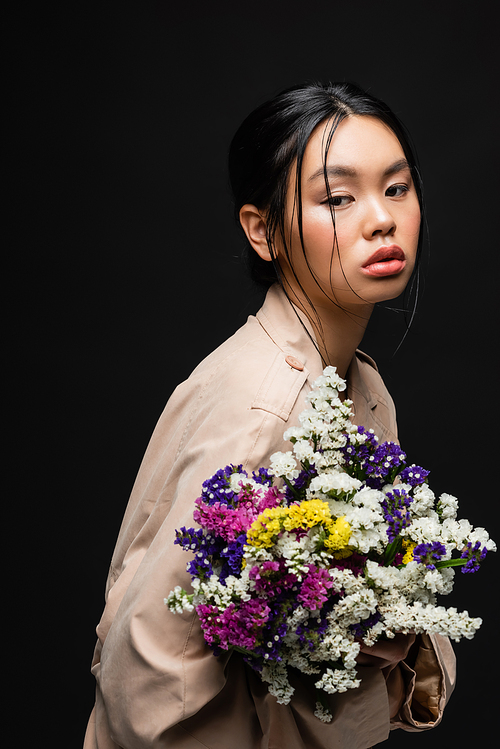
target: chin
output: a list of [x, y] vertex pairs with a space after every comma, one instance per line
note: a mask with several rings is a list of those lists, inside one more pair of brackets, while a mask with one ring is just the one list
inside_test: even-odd
[[403, 294], [409, 282], [412, 273], [403, 275], [405, 277], [394, 277], [379, 279], [375, 289], [370, 283], [370, 288], [359, 289], [359, 296], [365, 301], [371, 303], [377, 303], [391, 300], [397, 298]]

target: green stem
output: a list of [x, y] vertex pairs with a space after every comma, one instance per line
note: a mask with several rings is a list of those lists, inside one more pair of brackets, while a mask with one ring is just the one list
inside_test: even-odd
[[438, 569], [449, 567], [455, 567], [462, 566], [466, 564], [468, 560], [460, 558], [458, 559], [453, 559], [437, 562], [436, 561], [435, 567]]
[[282, 477], [285, 483], [297, 500], [300, 500], [300, 494], [296, 489], [286, 477]]
[[397, 553], [400, 550], [402, 542], [402, 536], [397, 536], [386, 548], [384, 555], [385, 566], [390, 566], [393, 562]]

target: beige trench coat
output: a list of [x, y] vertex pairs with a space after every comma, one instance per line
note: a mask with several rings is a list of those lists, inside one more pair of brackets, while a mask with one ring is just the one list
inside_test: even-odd
[[[123, 520], [108, 576], [105, 611], [97, 628], [98, 638], [92, 668], [97, 683], [96, 704], [90, 719], [84, 749], [153, 749], [167, 747], [182, 749], [328, 749], [335, 747], [364, 749], [386, 739], [391, 726], [419, 731], [437, 724], [455, 683], [454, 656], [448, 641], [441, 637], [424, 638], [413, 670], [400, 663], [406, 687], [406, 699], [396, 719], [390, 722], [386, 682], [379, 668], [359, 668], [362, 687], [329, 697], [335, 720], [326, 725], [313, 716], [315, 697], [307, 678], [297, 681], [295, 694], [289, 706], [280, 706], [237, 653], [215, 658], [204, 640], [195, 614], [172, 615], [162, 600], [176, 584], [189, 589], [190, 579], [185, 569], [189, 556], [174, 543], [176, 528], [192, 525], [193, 504], [205, 479], [229, 463], [241, 464], [248, 472], [269, 464], [271, 453], [292, 447], [283, 442], [283, 431], [295, 423], [304, 406], [304, 397], [322, 370], [321, 360], [306, 331], [310, 324], [293, 309], [280, 288], [274, 285], [268, 293], [262, 310], [196, 368], [190, 377], [176, 389], [159, 420], [143, 460]], [[348, 371], [348, 395], [354, 402], [355, 422], [372, 428], [381, 440], [397, 438], [394, 405], [372, 360], [358, 351]], [[286, 356], [299, 360], [304, 369], [289, 366]]]

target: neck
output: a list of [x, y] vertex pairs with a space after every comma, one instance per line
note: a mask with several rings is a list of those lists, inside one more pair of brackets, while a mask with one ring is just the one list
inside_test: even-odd
[[324, 366], [330, 365], [335, 366], [340, 376], [345, 379], [350, 364], [363, 337], [373, 309], [373, 304], [366, 304], [354, 305], [350, 308], [342, 308], [331, 303], [325, 304], [325, 306], [316, 305], [314, 309], [299, 295], [291, 293], [288, 288], [291, 299], [308, 318], [313, 328]]

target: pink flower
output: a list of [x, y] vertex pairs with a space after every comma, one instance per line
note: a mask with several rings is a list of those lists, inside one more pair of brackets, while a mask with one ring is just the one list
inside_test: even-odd
[[206, 505], [200, 497], [195, 503], [198, 507], [194, 511], [193, 518], [203, 529], [221, 537], [228, 541], [234, 541], [238, 536], [247, 531], [254, 519], [254, 515], [253, 511], [243, 507], [232, 508], [218, 502], [211, 505]]
[[328, 595], [327, 590], [334, 585], [326, 569], [316, 567], [315, 565], [309, 565], [309, 570], [308, 574], [304, 579], [301, 586], [301, 590], [297, 598], [307, 609], [312, 610], [320, 609], [322, 605], [326, 602]]
[[255, 647], [258, 638], [269, 617], [270, 609], [262, 599], [250, 599], [249, 601], [241, 602], [238, 608], [233, 602], [222, 613], [217, 607], [201, 604], [196, 608], [204, 634], [205, 639], [210, 645], [214, 645], [226, 650], [233, 646], [236, 646], [251, 650]]

